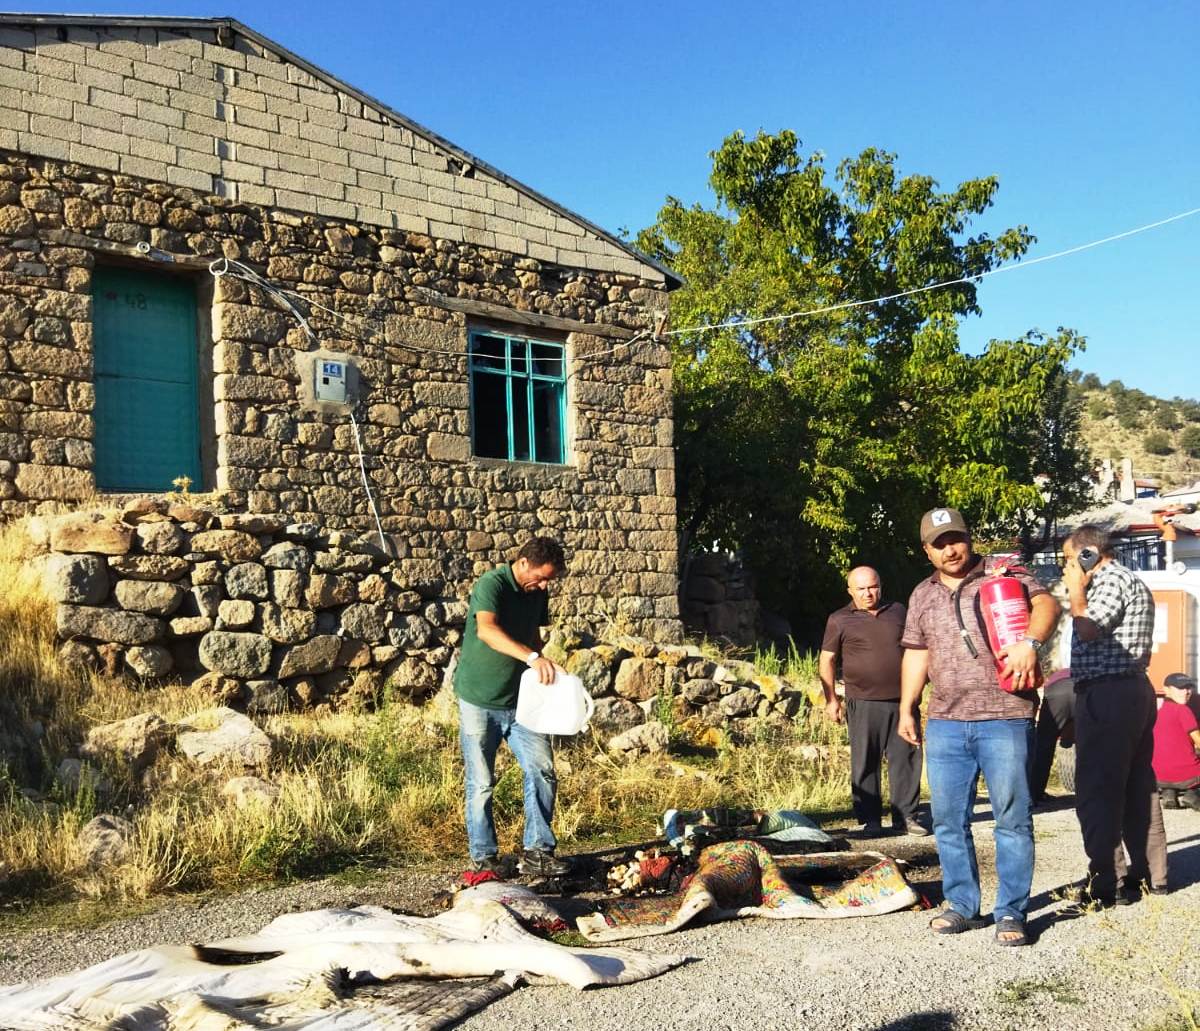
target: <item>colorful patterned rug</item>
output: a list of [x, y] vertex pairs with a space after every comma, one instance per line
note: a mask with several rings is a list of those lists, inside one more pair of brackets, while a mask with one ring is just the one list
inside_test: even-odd
[[673, 932], [692, 922], [707, 922], [753, 916], [781, 919], [811, 918], [826, 919], [883, 915], [916, 905], [920, 899], [906, 881], [895, 860], [877, 853], [847, 852], [775, 857], [756, 842], [742, 840], [717, 843], [702, 850], [696, 874], [677, 893], [655, 897], [603, 900], [598, 912], [577, 919], [579, 930], [590, 941], [611, 941]]

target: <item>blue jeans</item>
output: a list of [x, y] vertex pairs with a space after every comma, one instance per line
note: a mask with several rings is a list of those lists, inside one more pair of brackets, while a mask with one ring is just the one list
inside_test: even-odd
[[495, 761], [501, 740], [507, 741], [523, 773], [524, 801], [524, 849], [553, 851], [557, 843], [551, 827], [556, 788], [552, 749], [549, 737], [526, 729], [515, 721], [515, 709], [487, 709], [459, 699], [460, 743], [465, 769], [465, 814], [470, 856], [474, 861], [496, 855], [498, 850], [493, 815], [492, 797], [495, 780]]
[[925, 760], [931, 795], [934, 832], [943, 873], [943, 890], [948, 906], [970, 920], [980, 915], [980, 882], [971, 825], [978, 776], [982, 771], [993, 811], [996, 864], [998, 885], [993, 914], [996, 921], [1008, 916], [1024, 921], [1029, 902], [1034, 860], [1032, 809], [1028, 770], [1029, 757], [1033, 749], [1034, 732], [1032, 719], [1009, 719], [968, 721], [929, 719], [925, 731]]

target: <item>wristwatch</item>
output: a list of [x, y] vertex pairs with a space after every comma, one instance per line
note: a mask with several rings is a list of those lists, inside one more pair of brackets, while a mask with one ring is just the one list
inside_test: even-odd
[[533, 663], [540, 657], [538, 651], [533, 651], [526, 657], [525, 662], [527, 666], [532, 666]]
[[1043, 644], [1043, 642], [1034, 636], [1025, 636], [1022, 640], [1023, 643], [1027, 643], [1034, 649], [1035, 653], [1039, 651]]

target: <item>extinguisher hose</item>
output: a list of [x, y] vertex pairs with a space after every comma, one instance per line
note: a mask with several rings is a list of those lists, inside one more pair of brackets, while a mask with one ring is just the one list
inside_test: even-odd
[[954, 594], [954, 606], [958, 629], [970, 655], [974, 659], [979, 658], [979, 653], [965, 624], [962, 611], [962, 588], [960, 587]]

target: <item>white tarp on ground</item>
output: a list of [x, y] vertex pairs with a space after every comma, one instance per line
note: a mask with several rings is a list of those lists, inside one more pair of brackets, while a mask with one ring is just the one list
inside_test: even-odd
[[629, 983], [660, 974], [688, 960], [685, 956], [648, 953], [626, 948], [572, 949], [530, 935], [506, 907], [480, 894], [463, 892], [452, 910], [432, 918], [399, 915], [375, 906], [322, 910], [281, 916], [255, 935], [196, 946], [161, 946], [119, 956], [84, 970], [39, 982], [0, 988], [0, 1026], [18, 1031], [177, 1031], [230, 1031], [246, 1027], [268, 1027], [278, 1031], [433, 1031], [487, 1004], [529, 975], [548, 978], [579, 988]]

